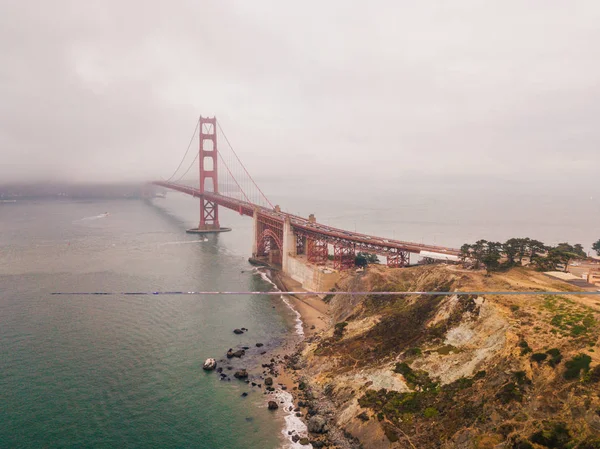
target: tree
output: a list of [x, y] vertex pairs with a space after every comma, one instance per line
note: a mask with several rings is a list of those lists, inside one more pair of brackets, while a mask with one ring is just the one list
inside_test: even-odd
[[587, 258], [587, 255], [582, 245], [580, 244], [575, 244], [574, 247], [575, 253], [579, 255], [584, 258]]
[[485, 240], [478, 240], [474, 245], [464, 244], [461, 248], [461, 254], [460, 256], [463, 262], [469, 260], [473, 261], [473, 266], [477, 269], [484, 265], [489, 273], [498, 269], [502, 251], [502, 244], [498, 242], [489, 242]]
[[546, 255], [544, 256], [537, 255], [532, 261], [536, 265], [538, 270], [543, 271], [554, 271], [559, 269], [559, 265], [564, 265], [563, 269], [566, 273], [568, 267], [569, 261], [578, 255], [572, 252], [566, 251], [567, 247], [563, 244], [559, 244], [557, 247], [549, 248]]
[[355, 257], [355, 265], [359, 267], [365, 267], [369, 264], [375, 264], [379, 263], [379, 259], [378, 259], [377, 255], [369, 253], [362, 252], [358, 252]]
[[518, 243], [518, 253], [519, 261], [522, 265], [523, 259], [528, 253], [528, 250], [531, 240], [530, 238], [520, 238], [516, 239]]
[[515, 259], [519, 254], [523, 245], [520, 241], [524, 239], [511, 238], [505, 242], [502, 246], [503, 251], [507, 258], [509, 264], [515, 264]]
[[597, 255], [600, 256], [600, 239], [592, 245], [592, 249], [596, 251]]
[[485, 265], [488, 275], [490, 272], [495, 271], [499, 268], [500, 264], [499, 260], [500, 260], [502, 253], [502, 244], [499, 242], [487, 242], [487, 246], [484, 250], [484, 254], [482, 260]]
[[557, 245], [556, 249], [564, 253], [569, 253], [573, 255], [572, 257], [581, 257], [586, 258], [587, 256], [581, 244], [570, 245], [569, 243], [565, 242]]
[[538, 255], [543, 253], [547, 251], [548, 249], [544, 244], [543, 242], [536, 240], [532, 239], [528, 239], [527, 246], [529, 251], [530, 259], [531, 260], [532, 260]]

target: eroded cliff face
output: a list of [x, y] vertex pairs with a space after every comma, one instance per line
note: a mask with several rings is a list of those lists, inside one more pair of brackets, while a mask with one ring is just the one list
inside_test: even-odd
[[[381, 296], [376, 291], [497, 291], [538, 289], [567, 290], [573, 287], [520, 268], [491, 277], [450, 267], [430, 266], [398, 270], [375, 266], [362, 274], [350, 274], [338, 284], [341, 291], [364, 290], [374, 291], [368, 298], [337, 294], [331, 298], [332, 326], [328, 331], [309, 342], [302, 354], [302, 371], [307, 381], [308, 409], [327, 420], [332, 433], [337, 426], [346, 435], [346, 447], [382, 448], [600, 448], [600, 367], [598, 359], [598, 304], [593, 299], [537, 296]], [[324, 443], [331, 445], [335, 437]]]

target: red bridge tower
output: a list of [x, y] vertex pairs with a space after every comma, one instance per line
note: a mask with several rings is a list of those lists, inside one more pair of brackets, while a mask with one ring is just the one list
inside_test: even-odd
[[216, 117], [209, 118], [201, 116], [199, 120], [199, 165], [200, 183], [199, 187], [200, 195], [200, 220], [198, 228], [188, 230], [189, 233], [209, 233], [230, 231], [230, 228], [221, 228], [219, 223], [218, 210], [218, 204], [214, 201], [209, 200], [204, 193], [218, 193], [218, 164], [217, 135], [217, 122]]

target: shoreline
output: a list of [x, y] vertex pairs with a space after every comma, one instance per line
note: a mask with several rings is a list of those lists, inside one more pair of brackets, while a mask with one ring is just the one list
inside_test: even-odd
[[[313, 448], [311, 444], [300, 444], [300, 439], [311, 440], [305, 418], [306, 410], [298, 406], [300, 375], [297, 371], [288, 367], [287, 362], [303, 345], [306, 340], [323, 331], [329, 327], [329, 316], [328, 305], [320, 298], [316, 296], [300, 297], [281, 295], [282, 302], [296, 315], [295, 335], [291, 336], [287, 344], [282, 345], [274, 354], [277, 368], [277, 373], [273, 375], [275, 390], [272, 395], [276, 397], [281, 408], [284, 413], [283, 420], [285, 424], [282, 430], [282, 434], [285, 442], [282, 447], [295, 449], [302, 448]], [[256, 268], [255, 272], [279, 291], [289, 291], [286, 282], [292, 281], [279, 273], [275, 273], [267, 267]], [[268, 400], [271, 395], [266, 395]]]

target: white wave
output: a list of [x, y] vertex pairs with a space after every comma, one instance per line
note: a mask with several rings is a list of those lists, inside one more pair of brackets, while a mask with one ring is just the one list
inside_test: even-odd
[[[296, 332], [299, 336], [304, 337], [304, 333], [303, 324], [300, 313], [294, 308], [287, 297], [283, 295], [279, 296], [288, 307], [296, 316], [295, 328]], [[255, 267], [253, 270], [255, 274], [259, 274], [262, 279], [271, 284], [276, 291], [280, 291], [274, 282], [261, 270]]]
[[284, 418], [285, 422], [285, 425], [282, 433], [287, 441], [282, 448], [289, 449], [312, 448], [312, 444], [306, 445], [302, 445], [298, 442], [294, 443], [291, 438], [295, 435], [302, 437], [308, 437], [307, 425], [299, 418], [295, 416], [293, 398], [291, 394], [282, 390], [276, 390], [275, 396], [284, 403], [280, 405], [286, 414]]
[[294, 312], [296, 316], [296, 320], [295, 327], [296, 333], [302, 337], [304, 337], [304, 332], [303, 323], [301, 318], [301, 314], [293, 307], [288, 298], [282, 295], [281, 297], [284, 303]]

